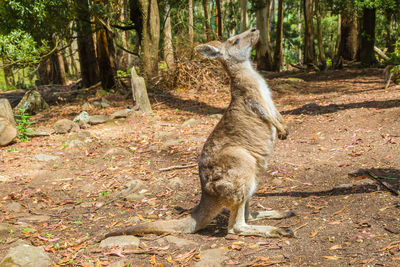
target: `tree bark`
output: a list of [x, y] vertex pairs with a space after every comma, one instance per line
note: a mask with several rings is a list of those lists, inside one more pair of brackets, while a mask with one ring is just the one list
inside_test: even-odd
[[146, 80], [150, 80], [151, 78], [156, 76], [158, 72], [158, 54], [160, 34], [160, 22], [159, 15], [158, 4], [156, 0], [139, 0], [140, 11], [142, 15], [143, 20], [142, 35], [142, 42], [141, 46], [143, 54], [141, 58], [142, 64], [143, 69]]
[[284, 4], [285, 6], [284, 0], [279, 0], [278, 7], [278, 17], [276, 33], [276, 39], [274, 53], [273, 67], [273, 71], [280, 72], [282, 67], [283, 59], [283, 31], [284, 11]]
[[319, 0], [315, 0], [315, 7], [317, 23], [317, 38], [318, 42], [319, 58], [321, 65], [320, 69], [325, 70], [326, 68], [326, 60], [324, 48], [323, 43], [322, 29], [321, 20], [321, 7], [319, 3]]
[[298, 20], [298, 34], [299, 38], [298, 55], [298, 61], [301, 65], [303, 62], [303, 51], [301, 45], [302, 44], [301, 40], [302, 34], [302, 14], [301, 9], [302, 11], [302, 5], [300, 1], [299, 0], [298, 7], [298, 12], [297, 16]]
[[364, 8], [363, 13], [361, 35], [361, 46], [360, 55], [361, 63], [366, 66], [371, 66], [377, 62], [374, 51], [375, 35], [376, 13], [376, 9]]
[[241, 14], [240, 20], [241, 24], [240, 31], [243, 32], [247, 30], [248, 21], [247, 8], [248, 0], [240, 0], [240, 16]]
[[204, 12], [205, 28], [206, 32], [206, 36], [207, 42], [210, 42], [211, 40], [210, 33], [211, 35], [209, 22], [208, 9], [207, 2], [206, 0], [202, 0], [202, 3]]
[[88, 0], [76, 0], [77, 8], [77, 32], [78, 36], [77, 40], [80, 68], [83, 86], [88, 87], [95, 84], [99, 81], [99, 73], [95, 51], [92, 30], [90, 19], [89, 4]]
[[103, 89], [108, 90], [112, 89], [115, 85], [115, 79], [116, 69], [114, 57], [114, 47], [112, 39], [109, 33], [104, 27], [96, 32], [96, 40], [97, 56], [99, 69], [100, 77], [102, 84]]
[[394, 37], [392, 26], [393, 14], [393, 10], [386, 8], [384, 12], [386, 19], [385, 27], [386, 37], [386, 42], [387, 52], [390, 53], [394, 52], [395, 48], [395, 43], [396, 41]]
[[304, 42], [304, 64], [308, 66], [314, 66], [316, 65], [315, 54], [314, 37], [313, 22], [313, 0], [303, 0], [304, 8], [305, 27]]
[[190, 47], [193, 48], [194, 44], [193, 24], [193, 0], [189, 0], [188, 3], [188, 29], [189, 39]]
[[216, 0], [216, 24], [217, 33], [216, 31], [217, 38], [218, 40], [222, 40], [223, 35], [222, 26], [222, 19], [221, 4], [221, 0]]
[[174, 73], [176, 69], [174, 55], [172, 40], [171, 26], [170, 17], [170, 7], [168, 3], [167, 3], [165, 7], [166, 16], [164, 28], [164, 59], [167, 64], [168, 68], [171, 73]]
[[63, 58], [60, 51], [61, 47], [60, 42], [58, 37], [54, 37], [53, 40], [53, 45], [57, 47], [55, 51], [51, 56], [50, 58], [51, 64], [51, 83], [56, 84], [66, 85], [67, 84], [66, 75], [65, 71]]
[[256, 56], [257, 68], [260, 70], [264, 70], [271, 71], [273, 62], [272, 55], [272, 50], [270, 44], [269, 26], [270, 2], [272, 0], [263, 1], [265, 0], [257, 0], [256, 5], [256, 27], [260, 32], [260, 36], [259, 41], [256, 46]]

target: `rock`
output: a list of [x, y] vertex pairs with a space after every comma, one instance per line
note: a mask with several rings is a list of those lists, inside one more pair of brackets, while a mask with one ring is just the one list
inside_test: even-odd
[[195, 264], [194, 266], [199, 267], [217, 267], [222, 266], [224, 265], [224, 261], [228, 259], [225, 255], [227, 251], [226, 249], [221, 248], [218, 248], [214, 249], [209, 249], [201, 251], [199, 255], [200, 257], [200, 261]]
[[220, 120], [223, 116], [223, 114], [216, 113], [218, 114], [212, 114], [208, 117], [213, 118], [215, 118]]
[[89, 110], [91, 107], [92, 106], [88, 103], [85, 103], [81, 106], [82, 110]]
[[47, 162], [52, 160], [56, 160], [59, 159], [59, 156], [56, 156], [44, 154], [38, 154], [33, 156], [33, 160], [34, 160], [42, 162]]
[[26, 241], [27, 240], [19, 239], [14, 242], [10, 244], [11, 249], [12, 248], [16, 247], [20, 245], [32, 245], [31, 243]]
[[100, 124], [107, 122], [109, 118], [107, 117], [109, 116], [103, 115], [92, 115], [94, 116], [90, 116], [89, 123], [89, 124], [93, 125]]
[[0, 263], [0, 267], [44, 267], [51, 266], [51, 261], [49, 256], [40, 248], [32, 246], [25, 244], [21, 244], [21, 245], [11, 248], [7, 254]]
[[123, 148], [117, 147], [116, 148], [112, 148], [107, 151], [104, 156], [104, 157], [108, 157], [123, 156], [131, 156], [131, 152]]
[[8, 238], [11, 234], [11, 232], [15, 230], [15, 227], [12, 225], [4, 223], [0, 223], [0, 240], [2, 240]]
[[32, 137], [39, 137], [48, 136], [54, 133], [55, 131], [53, 129], [47, 130], [31, 129], [29, 129], [28, 133], [27, 131], [27, 136]]
[[24, 109], [27, 114], [33, 115], [45, 110], [49, 109], [48, 105], [42, 97], [40, 93], [34, 90], [31, 90], [26, 92], [24, 96], [19, 103], [14, 109], [14, 112], [18, 112], [20, 109]]
[[160, 131], [160, 132], [155, 133], [154, 137], [158, 139], [159, 139], [164, 142], [168, 140], [178, 139], [179, 137], [178, 133], [174, 132], [164, 132]]
[[168, 140], [162, 144], [161, 148], [164, 149], [166, 149], [172, 146], [178, 145], [178, 144], [183, 142], [186, 140], [178, 139], [170, 139], [172, 140]]
[[60, 119], [62, 120], [58, 120], [53, 126], [54, 131], [59, 134], [64, 134], [69, 132], [78, 131], [79, 129], [79, 128], [78, 124], [77, 124], [72, 121], [68, 119]]
[[86, 141], [92, 137], [92, 134], [88, 131], [81, 131], [79, 132], [74, 136], [78, 139], [84, 141]]
[[11, 213], [18, 212], [16, 213], [23, 211], [23, 206], [17, 202], [13, 201], [9, 203], [3, 208], [6, 210], [6, 211]]
[[172, 243], [176, 245], [176, 246], [180, 248], [188, 246], [197, 246], [197, 243], [189, 240], [184, 239], [169, 235], [170, 236], [166, 236], [164, 239], [170, 243]]
[[145, 197], [144, 192], [142, 192], [143, 187], [144, 189], [144, 182], [140, 180], [132, 180], [125, 184], [124, 188], [120, 193], [121, 197], [124, 199], [131, 201], [137, 201], [142, 199]]
[[178, 188], [183, 186], [183, 182], [181, 178], [177, 177], [175, 177], [173, 178], [168, 180], [169, 185], [173, 188]]
[[4, 117], [0, 117], [0, 146], [5, 146], [9, 144], [15, 139], [17, 135], [17, 131], [15, 127], [5, 118]]
[[130, 115], [128, 114], [132, 111], [129, 109], [125, 109], [117, 111], [112, 114], [111, 115], [111, 119], [126, 118]]
[[92, 105], [96, 107], [100, 107], [101, 106], [101, 102], [99, 101], [94, 101], [93, 100]]
[[152, 109], [150, 103], [147, 92], [146, 85], [144, 78], [137, 75], [135, 68], [136, 67], [132, 67], [131, 72], [131, 79], [132, 91], [133, 101], [135, 102], [135, 106], [134, 109], [137, 110], [148, 113], [152, 113]]
[[137, 237], [129, 235], [123, 235], [121, 236], [115, 236], [107, 238], [101, 241], [100, 245], [98, 245], [102, 248], [109, 248], [113, 247], [126, 248], [137, 248], [139, 245], [140, 241]]
[[96, 97], [102, 97], [108, 94], [108, 92], [106, 90], [102, 89], [98, 89], [96, 92]]
[[196, 119], [192, 118], [188, 120], [187, 120], [184, 122], [183, 123], [181, 126], [182, 127], [187, 127], [192, 125], [196, 123]]
[[4, 176], [0, 175], [0, 182], [7, 182], [12, 181], [11, 177], [8, 176]]
[[14, 114], [11, 106], [8, 100], [9, 99], [0, 99], [0, 117], [4, 117], [5, 118], [14, 126], [16, 126], [16, 123], [14, 118]]
[[73, 123], [74, 122], [79, 124], [80, 122], [84, 123], [88, 123], [90, 119], [90, 114], [89, 116], [88, 112], [84, 111], [82, 112], [77, 116], [73, 119]]
[[85, 147], [85, 143], [83, 141], [79, 140], [71, 140], [71, 141], [67, 143], [69, 148], [76, 148], [81, 149]]
[[110, 105], [108, 101], [104, 98], [102, 98], [101, 100], [101, 104], [100, 102], [102, 108], [106, 108], [111, 106]]

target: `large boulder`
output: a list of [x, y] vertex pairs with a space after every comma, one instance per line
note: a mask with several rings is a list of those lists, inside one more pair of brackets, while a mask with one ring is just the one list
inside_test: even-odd
[[31, 115], [36, 114], [44, 110], [50, 109], [49, 108], [49, 107], [45, 100], [42, 97], [40, 93], [34, 90], [31, 90], [26, 92], [24, 96], [19, 103], [14, 109], [15, 112], [17, 112], [21, 109], [24, 109], [26, 113], [30, 114]]
[[5, 118], [14, 126], [16, 125], [12, 108], [8, 100], [6, 99], [0, 99], [0, 117], [4, 117]]
[[8, 253], [3, 259], [0, 263], [0, 267], [44, 267], [51, 266], [51, 260], [49, 256], [40, 248], [25, 244], [21, 244], [21, 245], [11, 248]]
[[5, 146], [12, 142], [16, 137], [17, 135], [17, 131], [15, 127], [5, 118], [4, 117], [0, 117], [0, 146]]

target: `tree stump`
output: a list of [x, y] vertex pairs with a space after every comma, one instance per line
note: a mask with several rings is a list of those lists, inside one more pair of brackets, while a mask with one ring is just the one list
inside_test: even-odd
[[17, 112], [21, 109], [24, 109], [27, 114], [33, 115], [38, 113], [49, 108], [48, 104], [46, 102], [42, 97], [40, 93], [34, 90], [29, 90], [31, 91], [27, 91], [22, 99], [19, 103], [14, 109], [15, 112]]
[[152, 110], [148, 96], [145, 82], [144, 78], [137, 75], [134, 65], [132, 68], [131, 75], [132, 93], [133, 99], [135, 103], [134, 109], [137, 110], [150, 113], [152, 112]]
[[16, 123], [14, 117], [13, 111], [11, 106], [8, 100], [6, 99], [0, 99], [0, 117], [4, 117], [5, 118], [14, 126], [16, 126]]

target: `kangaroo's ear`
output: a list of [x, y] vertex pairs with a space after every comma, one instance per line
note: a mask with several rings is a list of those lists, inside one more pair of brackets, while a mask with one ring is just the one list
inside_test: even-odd
[[203, 56], [209, 58], [216, 58], [223, 55], [222, 54], [221, 51], [216, 47], [212, 45], [208, 44], [202, 44], [204, 45], [200, 45], [195, 48], [197, 52], [198, 52]]

